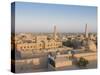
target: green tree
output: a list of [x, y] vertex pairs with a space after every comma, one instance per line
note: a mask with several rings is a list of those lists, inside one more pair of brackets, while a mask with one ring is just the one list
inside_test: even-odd
[[68, 47], [72, 47], [72, 43], [71, 40], [66, 40], [68, 41], [63, 42], [63, 45]]
[[80, 68], [84, 68], [88, 66], [87, 65], [89, 64], [89, 61], [82, 57], [81, 56], [77, 64]]

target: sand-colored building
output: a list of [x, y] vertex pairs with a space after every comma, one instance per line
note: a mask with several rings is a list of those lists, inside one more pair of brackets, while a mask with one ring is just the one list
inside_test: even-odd
[[[45, 35], [34, 35], [34, 36], [28, 34], [20, 34], [18, 36], [15, 36], [15, 48], [16, 48], [16, 50], [22, 50], [25, 51], [26, 50], [52, 49], [52, 48], [59, 48], [59, 47], [62, 47], [62, 42], [60, 40], [58, 40], [58, 38], [57, 38], [57, 34], [56, 34], [56, 26], [54, 26], [54, 32], [53, 32], [53, 37], [49, 39], [48, 39], [48, 36]], [[28, 36], [29, 35], [29, 36]], [[29, 36], [30, 36], [30, 37]]]

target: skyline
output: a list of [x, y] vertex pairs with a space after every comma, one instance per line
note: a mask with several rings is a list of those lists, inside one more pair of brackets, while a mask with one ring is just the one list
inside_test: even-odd
[[[70, 5], [54, 4], [37, 3], [23, 2], [18, 2], [15, 4], [15, 32], [52, 32], [53, 30], [54, 25], [58, 26], [57, 27], [57, 31], [60, 32], [85, 32], [85, 26], [87, 23], [88, 27], [88, 32], [97, 32], [97, 7], [90, 6], [86, 6]], [[12, 13], [14, 13], [13, 9], [12, 8]], [[14, 18], [14, 15], [12, 15], [13, 16]]]

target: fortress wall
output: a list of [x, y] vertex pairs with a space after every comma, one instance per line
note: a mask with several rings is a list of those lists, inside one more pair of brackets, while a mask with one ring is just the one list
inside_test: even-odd
[[72, 61], [70, 60], [69, 59], [69, 55], [67, 54], [68, 55], [63, 54], [65, 55], [57, 55], [55, 60], [55, 64], [56, 68], [68, 66], [72, 65]]
[[62, 61], [56, 62], [56, 68], [68, 66], [72, 65], [72, 61], [69, 61], [65, 60], [67, 61]]
[[33, 70], [31, 69], [35, 70], [38, 69], [47, 68], [48, 66], [48, 62], [47, 64], [48, 60], [47, 59], [49, 58], [45, 57], [40, 57], [38, 58], [27, 59], [19, 60], [15, 60], [15, 66], [16, 72], [30, 69]]
[[85, 53], [75, 54], [75, 57], [79, 58], [82, 57], [90, 61], [92, 60], [96, 60], [97, 58], [97, 53], [96, 52], [94, 53]]

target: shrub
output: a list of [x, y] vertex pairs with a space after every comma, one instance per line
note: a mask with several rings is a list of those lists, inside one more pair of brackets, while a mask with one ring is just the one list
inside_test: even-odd
[[86, 68], [89, 63], [89, 61], [82, 57], [81, 56], [77, 64], [81, 69], [83, 67], [84, 68], [85, 66]]

